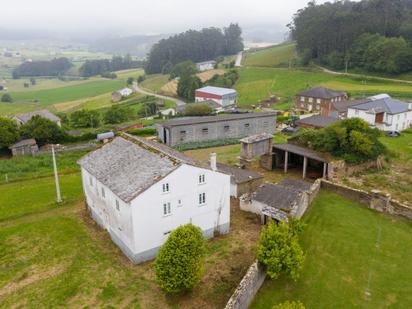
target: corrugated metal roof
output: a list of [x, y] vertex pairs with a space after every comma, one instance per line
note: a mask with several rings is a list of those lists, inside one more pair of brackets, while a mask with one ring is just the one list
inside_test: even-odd
[[197, 91], [199, 91], [213, 94], [221, 96], [233, 94], [237, 94], [237, 91], [233, 89], [225, 88], [211, 86], [207, 86], [196, 90]]

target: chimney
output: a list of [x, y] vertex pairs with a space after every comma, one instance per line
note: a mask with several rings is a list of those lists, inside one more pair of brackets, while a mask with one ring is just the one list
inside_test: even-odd
[[217, 157], [216, 153], [211, 153], [210, 156], [210, 166], [213, 171], [217, 171]]

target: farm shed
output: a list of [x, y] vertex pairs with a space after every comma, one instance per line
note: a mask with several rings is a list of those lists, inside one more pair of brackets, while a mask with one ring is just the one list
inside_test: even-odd
[[251, 194], [262, 184], [263, 180], [263, 176], [256, 172], [245, 169], [240, 168], [219, 163], [217, 163], [217, 168], [219, 172], [227, 174], [231, 176], [231, 196], [237, 198], [245, 194]]
[[49, 111], [45, 109], [41, 110], [26, 113], [20, 114], [15, 115], [13, 118], [19, 126], [24, 124], [26, 123], [34, 117], [37, 116], [44, 118], [56, 123], [59, 126], [61, 126], [61, 119], [57, 116]]
[[242, 159], [251, 160], [256, 157], [259, 156], [271, 153], [273, 135], [265, 132], [263, 133], [254, 135], [244, 138], [240, 140], [241, 144], [241, 155], [240, 155]]
[[12, 152], [13, 157], [14, 156], [27, 155], [35, 155], [39, 150], [38, 146], [35, 140], [33, 139], [26, 139], [18, 142], [10, 146], [9, 148]]
[[195, 91], [195, 101], [200, 102], [208, 100], [212, 100], [214, 101], [223, 107], [234, 105], [237, 103], [237, 91], [233, 89], [225, 88], [210, 86], [206, 86]]

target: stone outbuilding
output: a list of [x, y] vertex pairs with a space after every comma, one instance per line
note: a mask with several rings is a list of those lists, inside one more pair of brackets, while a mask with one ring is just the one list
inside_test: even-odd
[[240, 140], [241, 144], [241, 153], [240, 155], [242, 159], [247, 160], [253, 160], [255, 157], [271, 153], [273, 135], [264, 132], [260, 134], [254, 135], [244, 138]]
[[15, 115], [13, 118], [19, 126], [24, 124], [26, 123], [34, 117], [37, 116], [44, 118], [56, 123], [60, 128], [61, 124], [61, 119], [57, 116], [49, 111], [45, 109], [41, 110], [26, 113], [20, 114]]
[[13, 156], [29, 155], [33, 155], [33, 156], [38, 153], [39, 149], [39, 148], [35, 140], [36, 139], [26, 139], [18, 142], [10, 146], [9, 148], [11, 151]]

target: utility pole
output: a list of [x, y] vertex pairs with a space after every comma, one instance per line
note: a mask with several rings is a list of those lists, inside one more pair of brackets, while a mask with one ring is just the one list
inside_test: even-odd
[[60, 190], [58, 175], [57, 170], [56, 158], [55, 157], [54, 145], [52, 145], [52, 151], [53, 165], [55, 181], [56, 189], [56, 199], [57, 203], [61, 203], [62, 202]]

